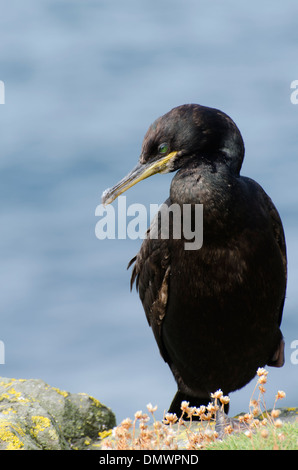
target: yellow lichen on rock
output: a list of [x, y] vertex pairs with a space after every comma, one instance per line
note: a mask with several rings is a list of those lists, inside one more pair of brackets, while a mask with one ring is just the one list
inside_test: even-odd
[[33, 423], [33, 425], [30, 430], [30, 434], [34, 437], [35, 440], [38, 445], [41, 445], [45, 436], [41, 437], [40, 433], [46, 432], [47, 434], [48, 444], [49, 446], [51, 442], [54, 443], [60, 440], [58, 434], [53, 426], [51, 421], [48, 417], [40, 415], [35, 415], [37, 416], [31, 416], [31, 420]]
[[51, 387], [51, 389], [56, 391], [56, 392], [64, 397], [66, 397], [70, 394], [68, 392], [58, 389], [60, 388]]
[[105, 439], [107, 437], [112, 435], [112, 430], [107, 430], [99, 432], [98, 431], [98, 435], [100, 439]]
[[23, 436], [26, 434], [25, 433], [20, 426], [14, 425], [8, 421], [6, 420], [0, 419], [0, 438], [3, 442], [7, 443], [6, 450], [17, 450], [21, 449], [24, 445], [24, 444], [19, 437], [19, 436]]
[[11, 413], [17, 413], [16, 410], [15, 410], [12, 408], [6, 408], [8, 409], [1, 410], [1, 413], [5, 415], [7, 415]]
[[28, 399], [23, 397], [21, 392], [17, 392], [13, 386], [12, 388], [12, 381], [16, 381], [13, 378], [10, 383], [6, 383], [0, 382], [0, 386], [3, 386], [6, 390], [6, 392], [2, 393], [0, 396], [0, 402], [4, 400], [4, 399], [8, 399], [11, 402], [16, 402], [18, 401], [24, 403], [28, 403], [29, 401]]
[[101, 402], [97, 399], [91, 396], [89, 396], [89, 398], [92, 402], [97, 408], [101, 408], [103, 406]]
[[46, 428], [50, 427], [51, 423], [50, 419], [44, 416], [32, 416], [31, 419], [32, 420], [34, 424], [32, 428], [31, 427], [31, 431], [36, 438], [37, 436], [40, 431], [44, 431]]

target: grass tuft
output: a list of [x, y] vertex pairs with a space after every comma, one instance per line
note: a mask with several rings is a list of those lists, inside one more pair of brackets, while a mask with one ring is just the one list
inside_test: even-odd
[[[154, 414], [158, 407], [149, 403], [147, 407], [148, 413], [137, 411], [133, 419], [127, 418], [114, 428], [110, 436], [103, 440], [101, 448], [107, 450], [247, 450], [298, 450], [298, 426], [297, 419], [293, 422], [286, 422], [282, 419], [277, 405], [285, 396], [284, 391], [277, 391], [273, 408], [268, 412], [264, 398], [266, 391], [264, 386], [267, 382], [267, 369], [259, 368], [257, 372], [257, 381], [249, 405], [249, 411], [239, 416], [224, 427], [224, 437], [219, 438], [215, 425], [215, 416], [218, 411], [223, 411], [224, 405], [229, 402], [229, 397], [224, 396], [220, 389], [211, 395], [212, 400], [207, 407], [203, 406], [198, 408], [190, 407], [188, 402], [184, 401], [181, 404], [181, 415], [166, 413], [162, 421], [157, 421]], [[194, 416], [199, 417], [199, 421], [192, 420]]]

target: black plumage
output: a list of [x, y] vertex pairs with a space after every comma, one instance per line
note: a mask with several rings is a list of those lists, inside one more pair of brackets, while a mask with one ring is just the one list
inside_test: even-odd
[[139, 252], [133, 260], [132, 284], [136, 283], [148, 322], [152, 329], [162, 357], [168, 364], [176, 380], [178, 390], [168, 411], [180, 414], [180, 402], [187, 399], [193, 407], [210, 401], [210, 394], [220, 389], [226, 394], [243, 387], [254, 377], [258, 368], [267, 365], [281, 367], [284, 361], [284, 341], [280, 329], [286, 289], [287, 267], [285, 237], [279, 214], [268, 195], [254, 180], [239, 175], [244, 156], [244, 143], [239, 130], [230, 117], [217, 109], [191, 104], [177, 107], [155, 121], [150, 127], [144, 139], [139, 164], [127, 177], [103, 195], [103, 203], [109, 203], [135, 183], [154, 174], [178, 170], [171, 183], [169, 198], [165, 205], [178, 204], [182, 209], [184, 204], [203, 204], [203, 245], [198, 250], [185, 250], [185, 238], [175, 239], [170, 235], [169, 239], [150, 238], [150, 234], [158, 225], [158, 216], [153, 221]]

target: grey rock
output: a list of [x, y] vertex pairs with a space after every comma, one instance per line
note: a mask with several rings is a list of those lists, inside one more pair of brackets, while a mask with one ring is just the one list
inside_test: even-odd
[[115, 417], [112, 411], [94, 398], [84, 393], [74, 394], [52, 387], [40, 379], [22, 379], [0, 378], [0, 450], [49, 450], [94, 449], [99, 448], [101, 439], [105, 437], [116, 424]]

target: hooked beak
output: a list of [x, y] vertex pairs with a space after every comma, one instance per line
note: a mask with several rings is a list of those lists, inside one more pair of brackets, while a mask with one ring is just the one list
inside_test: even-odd
[[138, 163], [132, 171], [113, 187], [108, 189], [103, 192], [102, 197], [102, 204], [105, 205], [112, 203], [119, 196], [133, 186], [139, 182], [157, 173], [166, 173], [172, 170], [172, 162], [176, 156], [178, 152], [174, 151], [163, 157], [157, 159], [157, 160], [145, 163], [146, 164]]

